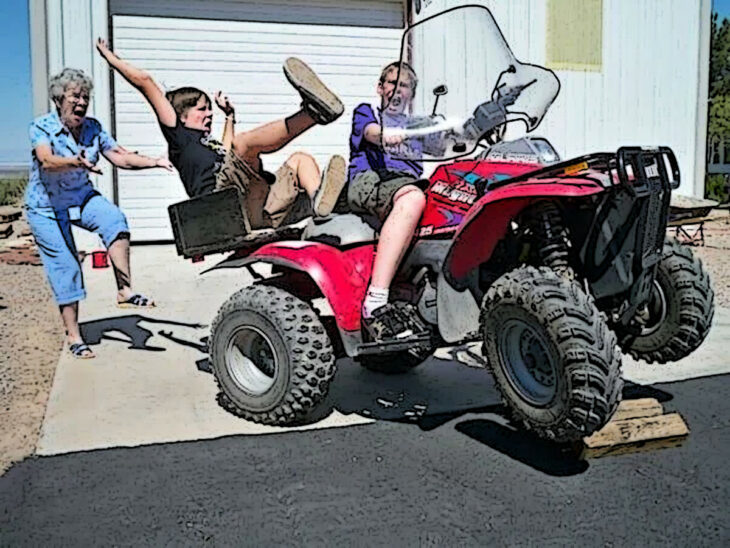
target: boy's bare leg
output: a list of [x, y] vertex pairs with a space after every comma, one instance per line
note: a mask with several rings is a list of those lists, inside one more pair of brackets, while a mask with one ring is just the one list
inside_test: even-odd
[[310, 198], [314, 198], [320, 185], [321, 175], [319, 167], [315, 159], [308, 154], [301, 152], [296, 152], [287, 159], [286, 163], [294, 172], [299, 182], [299, 185], [306, 191]]
[[400, 189], [393, 198], [394, 205], [392, 210], [386, 219], [382, 227], [375, 257], [370, 285], [376, 288], [389, 289], [398, 267], [412, 238], [416, 227], [425, 207], [425, 196], [421, 190], [413, 186], [407, 186]]
[[234, 150], [237, 155], [250, 163], [255, 164], [259, 154], [276, 152], [282, 148], [291, 141], [316, 124], [313, 118], [301, 109], [292, 116], [264, 124], [249, 131], [239, 133], [234, 136], [233, 143]]

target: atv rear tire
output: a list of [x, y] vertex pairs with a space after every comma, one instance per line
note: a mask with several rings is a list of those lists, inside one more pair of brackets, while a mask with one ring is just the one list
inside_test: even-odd
[[693, 256], [692, 252], [674, 239], [669, 239], [664, 242], [663, 255], [657, 269], [652, 295], [647, 308], [647, 317], [640, 335], [626, 337], [622, 342], [622, 348], [634, 358], [644, 360], [650, 363], [664, 363], [676, 361], [687, 356], [699, 347], [709, 332], [714, 314], [714, 295], [709, 278], [700, 261]]
[[603, 427], [614, 413], [620, 399], [623, 382], [620, 375], [621, 355], [616, 344], [616, 336], [607, 326], [590, 298], [577, 285], [560, 277], [550, 269], [524, 266], [502, 275], [489, 289], [483, 300], [480, 321], [484, 352], [497, 385], [514, 419], [541, 437], [560, 442], [576, 441]]
[[232, 295], [219, 311], [213, 323], [210, 343], [212, 368], [221, 392], [221, 404], [234, 413], [248, 420], [268, 425], [289, 425], [310, 421], [325, 397], [335, 372], [335, 361], [331, 342], [321, 322], [310, 306], [282, 289], [258, 285], [245, 288]]

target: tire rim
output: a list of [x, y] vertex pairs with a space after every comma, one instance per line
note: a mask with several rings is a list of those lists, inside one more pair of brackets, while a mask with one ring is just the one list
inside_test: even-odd
[[251, 326], [243, 326], [236, 329], [229, 338], [225, 354], [225, 365], [230, 376], [240, 389], [252, 395], [261, 396], [273, 387], [279, 368], [275, 350], [271, 341], [267, 335], [258, 328]]
[[667, 317], [667, 304], [664, 292], [658, 281], [654, 279], [654, 282], [649, 301], [645, 309], [639, 313], [639, 320], [642, 324], [641, 336], [647, 336], [656, 332]]
[[499, 338], [499, 351], [503, 369], [511, 386], [520, 396], [531, 404], [540, 407], [547, 406], [554, 398], [557, 392], [557, 366], [551, 354], [548, 350], [549, 346], [543, 335], [526, 322], [518, 319], [510, 319], [503, 324]]

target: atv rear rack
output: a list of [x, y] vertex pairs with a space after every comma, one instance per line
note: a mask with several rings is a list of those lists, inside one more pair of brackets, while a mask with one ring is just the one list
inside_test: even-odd
[[544, 167], [544, 168], [502, 181], [490, 184], [490, 190], [518, 182], [537, 179], [568, 178], [586, 178], [589, 172], [600, 172], [610, 176], [607, 180], [595, 179], [608, 188], [620, 182], [635, 196], [642, 197], [651, 193], [655, 181], [667, 181], [671, 189], [678, 188], [680, 181], [679, 167], [673, 151], [668, 147], [621, 147], [614, 153], [595, 153], [577, 157]]

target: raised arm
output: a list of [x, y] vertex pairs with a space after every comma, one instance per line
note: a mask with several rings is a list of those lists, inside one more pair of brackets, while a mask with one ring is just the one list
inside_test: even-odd
[[215, 95], [215, 101], [217, 105], [226, 116], [225, 123], [221, 140], [227, 152], [231, 147], [234, 135], [235, 115], [235, 109], [227, 96], [218, 91]]
[[118, 72], [133, 86], [141, 92], [153, 109], [160, 123], [165, 126], [170, 127], [175, 127], [176, 123], [176, 114], [172, 106], [161, 89], [151, 76], [146, 72], [121, 59], [113, 52], [109, 48], [105, 40], [99, 38], [96, 43], [96, 47], [99, 52], [112, 68]]

